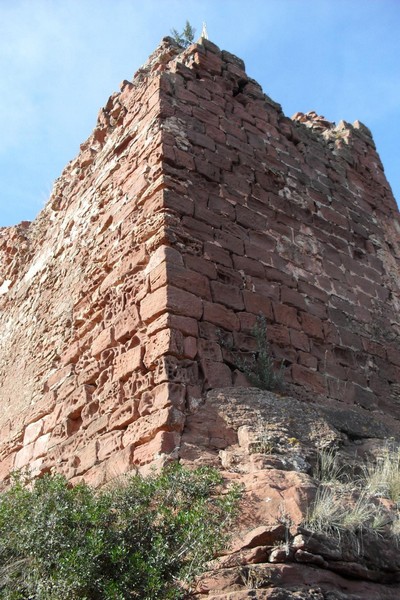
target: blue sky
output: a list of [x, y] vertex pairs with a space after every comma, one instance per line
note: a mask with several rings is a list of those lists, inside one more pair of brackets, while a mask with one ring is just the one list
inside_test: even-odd
[[34, 218], [48, 199], [53, 183], [67, 163], [77, 155], [80, 145], [88, 136], [95, 125], [98, 111], [123, 79], [129, 79], [172, 27], [181, 30], [187, 18], [200, 34], [202, 21], [206, 21], [210, 39], [218, 45], [244, 59], [248, 74], [261, 84], [265, 92], [282, 105], [284, 111], [289, 117], [297, 111], [315, 110], [331, 121], [359, 119], [371, 129], [395, 196], [400, 202], [400, 0], [0, 0], [0, 227]]

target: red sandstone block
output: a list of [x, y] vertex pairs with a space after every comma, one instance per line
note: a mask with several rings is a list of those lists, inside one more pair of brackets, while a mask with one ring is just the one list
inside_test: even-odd
[[163, 244], [155, 249], [153, 253], [151, 254], [150, 259], [145, 269], [145, 273], [149, 273], [153, 270], [160, 265], [164, 263], [171, 263], [178, 266], [183, 266], [183, 259], [180, 252], [178, 250]]
[[159, 331], [149, 339], [146, 345], [144, 358], [143, 361], [148, 370], [162, 354], [171, 354], [177, 356], [183, 356], [183, 335], [179, 330], [169, 329], [165, 329], [160, 331]]
[[[209, 74], [214, 75], [220, 75], [222, 71], [223, 63], [220, 57], [214, 54], [208, 52], [205, 54], [195, 53], [193, 57], [194, 63], [198, 64], [201, 71], [205, 73], [209, 76]], [[198, 105], [198, 99], [195, 95], [196, 101], [194, 104]]]
[[251, 331], [251, 334], [247, 333], [238, 332], [234, 332], [233, 336], [234, 340], [234, 347], [242, 351], [248, 352], [252, 352], [257, 350], [257, 342], [253, 333]]
[[196, 169], [199, 174], [204, 176], [208, 180], [214, 182], [220, 182], [221, 177], [220, 173], [220, 169], [208, 161], [204, 160], [199, 157], [195, 157], [195, 163]]
[[81, 351], [80, 344], [79, 340], [77, 340], [68, 346], [68, 347], [61, 355], [61, 361], [60, 361], [63, 366], [72, 363], [76, 363], [80, 355]]
[[[274, 250], [276, 245], [276, 241], [266, 233], [265, 235], [258, 233], [259, 238], [257, 240], [258, 243], [249, 242], [245, 242], [245, 255], [250, 258], [260, 262], [264, 264], [271, 265], [271, 254]], [[260, 238], [264, 238], [265, 244], [263, 244], [263, 240]], [[250, 237], [251, 237], [253, 232], [250, 232]]]
[[188, 269], [201, 273], [209, 279], [216, 279], [217, 275], [216, 268], [214, 264], [211, 260], [206, 260], [201, 257], [188, 254], [185, 257], [185, 264]]
[[137, 307], [133, 304], [131, 304], [121, 313], [116, 316], [114, 322], [114, 337], [117, 342], [120, 342], [132, 336], [137, 329], [139, 321], [139, 317]]
[[271, 282], [263, 278], [257, 278], [253, 276], [250, 279], [248, 287], [250, 289], [252, 289], [263, 296], [271, 299], [272, 300], [279, 301], [280, 295], [280, 285], [276, 282]]
[[108, 327], [102, 331], [94, 340], [91, 347], [91, 352], [92, 356], [98, 357], [104, 350], [114, 344], [114, 331], [113, 327]]
[[179, 410], [184, 410], [185, 404], [185, 386], [180, 383], [172, 383], [164, 382], [152, 389], [150, 393], [152, 400], [152, 411], [164, 409], [168, 406], [173, 406]]
[[105, 277], [100, 286], [100, 293], [104, 293], [107, 289], [116, 285], [122, 282], [128, 273], [134, 273], [147, 262], [147, 255], [145, 247], [141, 246], [140, 248], [132, 252], [129, 256], [125, 256], [115, 265], [110, 273]]
[[305, 366], [305, 367], [314, 371], [316, 370], [318, 365], [318, 361], [312, 354], [301, 351], [299, 351], [298, 354], [298, 358], [299, 364]]
[[195, 164], [193, 156], [186, 151], [181, 150], [175, 146], [173, 150], [174, 154], [174, 164], [179, 168], [183, 168], [191, 171], [195, 170]]
[[221, 229], [222, 230], [216, 230], [214, 236], [215, 242], [220, 245], [227, 250], [236, 254], [237, 255], [244, 255], [244, 246], [243, 241], [236, 236], [229, 233], [225, 230]]
[[260, 294], [246, 290], [243, 290], [243, 295], [245, 307], [245, 310], [250, 313], [253, 313], [257, 315], [262, 314], [266, 316], [267, 318], [272, 319], [273, 316], [271, 300]]
[[[238, 173], [236, 168], [233, 172], [223, 171], [222, 176], [223, 183], [232, 188], [238, 193], [244, 196], [248, 196], [251, 192], [251, 186], [249, 182]], [[236, 217], [238, 221], [244, 225], [243, 220], [248, 220], [248, 215], [244, 215], [236, 206]], [[254, 220], [253, 225], [254, 227]]]
[[256, 314], [244, 312], [240, 312], [238, 315], [240, 323], [240, 331], [250, 333], [252, 333], [256, 324], [257, 320]]
[[52, 391], [44, 394], [34, 405], [30, 407], [26, 414], [24, 418], [24, 422], [25, 426], [47, 415], [53, 411], [55, 407], [56, 403], [56, 392]]
[[101, 462], [114, 455], [115, 452], [122, 450], [122, 439], [123, 433], [119, 431], [110, 431], [98, 437], [99, 446], [98, 453], [98, 460]]
[[306, 311], [310, 314], [322, 320], [327, 319], [328, 315], [327, 307], [324, 303], [317, 301], [312, 301], [308, 296], [306, 299]]
[[193, 359], [196, 357], [198, 349], [197, 346], [197, 341], [196, 337], [188, 336], [184, 338], [184, 357], [186, 358]]
[[216, 143], [217, 152], [219, 153], [220, 152], [219, 147], [221, 146], [225, 146], [226, 142], [226, 134], [220, 129], [214, 126], [206, 124], [206, 135], [212, 138]]
[[189, 129], [187, 132], [188, 138], [194, 146], [196, 145], [214, 152], [215, 150], [215, 144], [213, 140], [207, 136], [199, 132], [192, 129]]
[[165, 189], [163, 192], [163, 205], [165, 209], [173, 210], [174, 211], [181, 215], [182, 214], [192, 216], [194, 213], [194, 203], [192, 199], [184, 193], [178, 193], [170, 189]]
[[346, 386], [343, 400], [348, 403], [353, 404], [359, 405], [368, 410], [375, 410], [377, 407], [377, 400], [376, 395], [372, 392], [354, 383], [348, 382], [348, 385]]
[[220, 264], [224, 265], [228, 267], [233, 267], [232, 260], [229, 253], [220, 246], [215, 243], [211, 242], [205, 242], [204, 247], [204, 258]]
[[[294, 329], [300, 329], [302, 328], [299, 323], [298, 316], [296, 308], [272, 302], [272, 306], [274, 315], [276, 322], [285, 325]], [[303, 329], [306, 333], [310, 333], [307, 331]]]
[[118, 429], [122, 429], [135, 420], [139, 417], [138, 407], [138, 403], [137, 399], [131, 399], [124, 402], [121, 406], [117, 406], [115, 410], [111, 413], [108, 425], [109, 430]]
[[66, 379], [74, 374], [74, 365], [70, 364], [55, 371], [48, 379], [45, 385], [46, 391], [50, 391], [55, 389], [61, 385]]
[[[348, 314], [347, 314], [341, 310], [329, 307], [328, 312], [330, 321], [337, 327], [348, 327], [351, 320]], [[348, 305], [348, 308], [350, 315], [353, 313], [353, 307], [350, 305]]]
[[232, 384], [232, 374], [228, 366], [220, 362], [209, 361], [207, 360], [202, 360], [201, 365], [205, 379], [204, 385], [206, 389], [213, 389], [221, 387], [230, 387]]
[[198, 339], [198, 352], [200, 359], [204, 359], [209, 361], [222, 362], [222, 354], [220, 346], [218, 343], [204, 339]]
[[[386, 347], [379, 343], [369, 339], [369, 338], [362, 338], [363, 349], [370, 354], [381, 357], [381, 358], [386, 359], [386, 352], [389, 347], [387, 345]], [[396, 362], [392, 360], [389, 360], [389, 362]]]
[[200, 240], [207, 241], [213, 238], [214, 228], [214, 222], [207, 223], [196, 218], [188, 217], [183, 217], [182, 222], [185, 232], [188, 237], [192, 235], [195, 239]]
[[275, 345], [286, 346], [290, 346], [290, 337], [288, 328], [285, 326], [274, 324], [270, 324], [267, 328], [267, 335], [268, 341]]
[[347, 328], [337, 327], [337, 331], [341, 341], [341, 345], [345, 347], [349, 347], [355, 350], [362, 350], [363, 346], [361, 336], [353, 333]]
[[281, 291], [281, 300], [283, 304], [287, 304], [303, 310], [307, 310], [307, 306], [306, 304], [305, 297], [293, 288], [289, 288], [285, 286], [282, 286]]
[[15, 459], [16, 453], [11, 451], [11, 452], [4, 457], [2, 459], [0, 463], [0, 481], [4, 482], [3, 481], [9, 478], [10, 472], [12, 472], [14, 468], [13, 466], [15, 463]]
[[274, 281], [281, 283], [288, 287], [296, 287], [297, 283], [295, 279], [291, 276], [284, 272], [272, 266], [265, 266], [265, 276], [267, 280]]
[[[108, 424], [110, 416], [109, 414], [105, 414], [96, 417], [90, 420], [90, 421], [87, 425], [85, 433], [86, 433], [87, 438], [91, 438], [98, 435], [99, 433], [108, 429]], [[86, 425], [86, 422], [81, 424]]]
[[99, 362], [94, 359], [90, 360], [92, 361], [86, 363], [82, 368], [82, 371], [79, 372], [76, 382], [78, 386], [86, 384], [90, 385], [95, 384], [96, 381], [101, 369]]
[[[281, 364], [290, 365], [297, 362], [297, 353], [295, 349], [291, 347], [278, 346], [271, 344], [270, 347], [271, 353], [275, 360], [275, 368], [279, 369]], [[286, 373], [290, 374], [289, 368], [285, 368], [285, 377]]]
[[157, 363], [154, 373], [154, 383], [159, 384], [164, 382], [187, 383], [195, 384], [198, 380], [198, 367], [197, 362], [191, 361], [187, 359], [185, 360], [180, 360], [173, 356], [161, 356]]
[[80, 475], [92, 467], [97, 463], [98, 444], [97, 439], [89, 442], [85, 445], [80, 448], [79, 453], [75, 455], [77, 465], [76, 468], [76, 475]]
[[[387, 356], [389, 362], [395, 365], [400, 366], [400, 352], [398, 348], [393, 346], [388, 345], [386, 348]], [[400, 371], [399, 373], [399, 381], [400, 379]]]
[[369, 378], [369, 386], [371, 390], [377, 397], [381, 397], [386, 400], [390, 399], [391, 393], [391, 385], [385, 380], [381, 377], [379, 373], [370, 373]]
[[198, 324], [197, 320], [188, 317], [177, 315], [170, 315], [170, 322], [172, 327], [181, 331], [185, 335], [197, 337], [198, 333]]
[[308, 389], [314, 392], [322, 394], [326, 392], [327, 388], [327, 383], [325, 377], [316, 371], [312, 371], [299, 364], [293, 364], [291, 368], [291, 375], [294, 383], [303, 386]]
[[231, 331], [239, 331], [239, 320], [236, 314], [231, 310], [220, 304], [204, 302], [204, 314], [203, 318], [204, 320]]
[[211, 286], [212, 298], [215, 303], [222, 304], [231, 308], [238, 310], [242, 310], [244, 307], [241, 291], [238, 287], [230, 285], [226, 285], [217, 281], [212, 281]]
[[134, 449], [133, 459], [135, 464], [140, 465], [144, 465], [155, 461], [161, 457], [172, 454], [179, 449], [181, 437], [178, 432], [170, 431], [158, 431], [152, 440], [139, 446]]
[[[212, 96], [209, 90], [207, 90], [202, 84], [204, 83], [197, 80], [189, 80], [187, 83], [187, 89], [192, 92], [196, 94], [197, 97], [202, 98], [206, 100], [211, 100]], [[198, 108], [199, 114], [205, 113], [207, 111], [202, 111], [202, 109]], [[201, 122], [202, 118], [198, 115], [198, 117]]]
[[226, 136], [226, 142], [227, 146], [235, 151], [240, 155], [248, 155], [253, 156], [255, 150], [246, 142], [240, 140], [236, 137], [228, 133]]
[[368, 308], [364, 306], [356, 306], [354, 311], [355, 319], [364, 323], [371, 323], [373, 320], [373, 316]]
[[322, 205], [319, 209], [320, 214], [328, 221], [345, 229], [349, 229], [349, 223], [347, 218], [342, 214], [330, 208]]
[[44, 419], [42, 418], [37, 421], [30, 424], [26, 427], [24, 431], [23, 444], [25, 446], [33, 442], [43, 433]]
[[129, 374], [138, 369], [141, 365], [141, 348], [137, 346], [118, 356], [115, 361], [114, 370], [114, 379], [121, 379], [125, 377]]
[[382, 378], [393, 383], [400, 383], [400, 373], [398, 365], [388, 363], [377, 356], [375, 363], [376, 362], [379, 372]]
[[232, 268], [221, 265], [217, 265], [218, 280], [223, 283], [229, 285], [235, 286], [239, 288], [243, 288], [243, 278], [241, 274], [236, 270]]
[[324, 358], [321, 362], [322, 366], [321, 365], [321, 369], [325, 373], [335, 378], [340, 379], [346, 381], [347, 379], [347, 370], [336, 361], [334, 356], [331, 352], [327, 350]]
[[254, 260], [245, 256], [239, 256], [233, 255], [233, 261], [234, 267], [239, 270], [243, 270], [246, 275], [262, 278], [264, 277], [264, 268], [262, 264], [258, 260]]
[[152, 293], [147, 295], [140, 303], [140, 311], [143, 322], [147, 322], [152, 320], [163, 312], [167, 311], [171, 311], [184, 316], [192, 317], [199, 319], [202, 314], [202, 302], [200, 298], [188, 292], [168, 285], [158, 289]]
[[323, 322], [318, 318], [309, 314], [304, 312], [300, 312], [301, 328], [304, 333], [311, 337], [315, 337], [320, 339], [324, 339], [323, 326]]
[[16, 452], [13, 466], [13, 470], [18, 470], [23, 468], [27, 466], [33, 460], [34, 443], [32, 443], [23, 447], [23, 448]]
[[189, 104], [196, 105], [198, 104], [198, 100], [196, 96], [191, 92], [184, 87], [182, 86], [176, 86], [175, 91], [175, 96], [177, 99]]
[[336, 326], [328, 321], [324, 321], [323, 327], [325, 342], [328, 344], [340, 344], [340, 340], [338, 332]]
[[[201, 338], [218, 342], [222, 338], [219, 336], [224, 336], [224, 341], [226, 336], [231, 343], [233, 339], [232, 334], [225, 332], [212, 323], [205, 322], [204, 320], [199, 323], [199, 337]], [[242, 313], [238, 313], [239, 315]]]
[[356, 363], [354, 352], [350, 349], [337, 346], [336, 345], [333, 349], [333, 354], [337, 362], [341, 365], [348, 367], [355, 367]]
[[357, 364], [356, 369], [346, 368], [346, 379], [364, 388], [370, 387], [368, 385], [369, 374], [366, 370], [365, 356], [361, 354], [357, 354]]
[[206, 299], [211, 300], [211, 296], [209, 282], [207, 277], [195, 271], [190, 270], [178, 265], [167, 263], [166, 270], [166, 282], [174, 286], [196, 294], [196, 295]]
[[185, 418], [182, 412], [171, 406], [162, 410], [159, 410], [139, 418], [128, 426], [123, 436], [123, 444], [125, 448], [129, 445], [137, 446], [150, 440], [161, 429], [171, 431], [182, 431]]
[[92, 393], [94, 388], [91, 386], [83, 385], [79, 387], [75, 387], [73, 392], [63, 401], [62, 406], [62, 414], [64, 418], [74, 419], [78, 418], [82, 411], [83, 407], [87, 405], [90, 401]]
[[308, 352], [310, 351], [310, 344], [307, 335], [300, 331], [291, 329], [290, 332], [290, 341], [294, 348]]
[[37, 459], [37, 458], [45, 456], [47, 452], [49, 445], [50, 438], [51, 434], [47, 432], [47, 434], [42, 435], [36, 440], [34, 444], [33, 455], [33, 459]]
[[222, 153], [218, 151], [212, 152], [208, 150], [204, 150], [204, 156], [206, 160], [212, 163], [224, 172], [225, 171], [230, 171], [232, 168], [232, 162], [229, 156], [228, 151]]

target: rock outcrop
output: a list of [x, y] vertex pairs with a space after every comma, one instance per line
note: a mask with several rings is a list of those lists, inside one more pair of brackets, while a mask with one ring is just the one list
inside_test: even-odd
[[[240, 531], [244, 540], [208, 582], [203, 579], [197, 593], [212, 598], [391, 598], [392, 575], [378, 577], [375, 572], [396, 573], [399, 565], [389, 557], [385, 567], [354, 556], [330, 555], [321, 539], [318, 552], [311, 547], [306, 532], [298, 531], [316, 488], [310, 475], [318, 448], [336, 445], [345, 449], [351, 462], [357, 450], [374, 451], [386, 437], [399, 438], [400, 406], [400, 217], [369, 130], [359, 122], [334, 124], [313, 112], [288, 118], [246, 73], [243, 61], [204, 39], [184, 50], [166, 37], [147, 63], [108, 100], [90, 137], [56, 182], [50, 200], [34, 222], [0, 230], [0, 477], [6, 482], [11, 470], [28, 466], [35, 475], [55, 468], [75, 483], [83, 478], [96, 485], [136, 468], [143, 472], [177, 458], [186, 463], [208, 462], [245, 486], [245, 499]], [[282, 363], [286, 387], [284, 399], [244, 389], [248, 382], [240, 367], [258, 351], [253, 329], [260, 314], [266, 322], [270, 350], [277, 364]], [[276, 529], [282, 502], [291, 519], [290, 550], [271, 559], [272, 546], [287, 529]], [[314, 591], [304, 591], [306, 584], [315, 582]], [[260, 441], [260, 429], [269, 433]]]

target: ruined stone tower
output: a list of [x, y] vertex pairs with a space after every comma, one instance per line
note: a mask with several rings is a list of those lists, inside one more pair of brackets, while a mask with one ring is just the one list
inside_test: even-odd
[[296, 398], [336, 407], [348, 405], [393, 419], [400, 418], [400, 217], [369, 131], [361, 122], [332, 124], [313, 113], [288, 118], [247, 74], [241, 60], [206, 40], [183, 51], [167, 37], [131, 82], [125, 81], [100, 112], [97, 125], [76, 159], [69, 163], [55, 185], [48, 204], [34, 222], [0, 230], [0, 339], [1, 477], [6, 477], [11, 469], [29, 465], [35, 474], [55, 467], [74, 481], [82, 477], [97, 484], [117, 474], [179, 456], [187, 414], [207, 390], [247, 384], [232, 355], [255, 351], [253, 329], [258, 314], [266, 316], [271, 351], [278, 362], [283, 361], [288, 393]]

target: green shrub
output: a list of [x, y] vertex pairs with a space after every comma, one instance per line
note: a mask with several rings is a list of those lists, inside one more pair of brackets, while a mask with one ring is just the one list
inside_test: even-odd
[[227, 540], [226, 529], [234, 514], [238, 493], [235, 488], [223, 495], [215, 494], [222, 481], [215, 471], [205, 468], [189, 471], [174, 465], [157, 476], [146, 478], [134, 476], [120, 484], [97, 491], [84, 484], [70, 487], [64, 477], [47, 475], [32, 482], [17, 474], [10, 489], [0, 496], [0, 598], [7, 600], [119, 600], [137, 598], [142, 600], [171, 599], [183, 598], [188, 585]]
[[186, 23], [182, 33], [179, 33], [174, 27], [171, 31], [172, 37], [178, 44], [184, 48], [186, 48], [193, 43], [196, 31], [191, 25], [187, 19]]
[[263, 390], [274, 391], [280, 391], [284, 389], [283, 370], [283, 365], [277, 370], [275, 362], [272, 356], [267, 338], [267, 326], [265, 316], [259, 315], [252, 331], [256, 341], [257, 350], [251, 354], [250, 359], [246, 360], [239, 358], [236, 363], [237, 368], [243, 372], [252, 385]]

